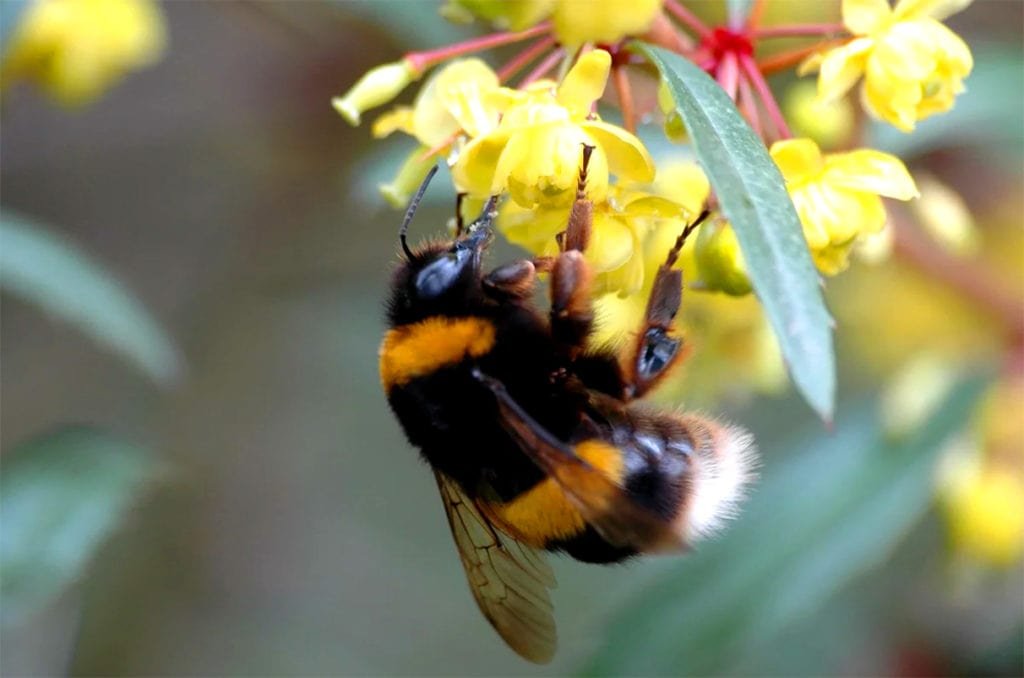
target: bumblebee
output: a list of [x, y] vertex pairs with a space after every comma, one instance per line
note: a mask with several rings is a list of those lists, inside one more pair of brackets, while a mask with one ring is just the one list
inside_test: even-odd
[[[752, 474], [755, 452], [752, 437], [743, 430], [695, 414], [661, 411], [639, 402], [686, 353], [673, 325], [683, 294], [681, 272], [673, 267], [687, 237], [706, 216], [706, 212], [682, 231], [657, 274], [642, 326], [622, 354], [587, 346], [595, 320], [591, 302], [592, 272], [583, 256], [591, 233], [592, 205], [584, 194], [590, 148], [584, 147], [577, 192], [556, 256], [515, 261], [485, 273], [481, 260], [493, 236], [496, 198], [492, 197], [479, 217], [465, 229], [460, 221], [454, 238], [409, 249], [406, 232], [430, 176], [411, 203], [399, 234], [404, 257], [394, 272], [388, 308], [389, 326], [380, 349], [380, 374], [388, 402], [408, 437], [435, 473], [447, 518], [473, 595], [484, 616], [515, 653], [538, 664], [551, 660], [557, 643], [549, 590], [556, 584], [542, 551], [562, 552], [588, 563], [617, 563], [641, 553], [683, 551], [690, 542], [715, 531], [733, 513]], [[550, 310], [543, 314], [532, 301], [539, 273], [549, 273]]]

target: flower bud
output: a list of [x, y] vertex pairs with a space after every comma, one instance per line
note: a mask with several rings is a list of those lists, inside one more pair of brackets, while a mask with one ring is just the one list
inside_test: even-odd
[[423, 145], [415, 149], [407, 158], [391, 182], [378, 184], [378, 188], [381, 194], [393, 208], [405, 208], [432, 166], [436, 164], [437, 158], [429, 154], [429, 149]]
[[332, 105], [353, 127], [359, 125], [361, 113], [365, 111], [388, 102], [395, 98], [407, 85], [418, 79], [419, 75], [408, 61], [403, 60], [376, 67], [370, 70], [343, 96], [333, 98]]
[[729, 223], [722, 219], [701, 227], [695, 247], [695, 257], [701, 281], [707, 289], [721, 291], [733, 296], [742, 296], [751, 292], [752, 288], [746, 270], [745, 262], [734, 231]]

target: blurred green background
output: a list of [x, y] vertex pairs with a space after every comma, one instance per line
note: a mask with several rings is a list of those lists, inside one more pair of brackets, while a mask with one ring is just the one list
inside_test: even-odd
[[[163, 3], [170, 44], [159, 64], [131, 75], [87, 108], [64, 110], [26, 86], [4, 92], [1, 129], [3, 218], [64, 239], [131, 291], [176, 347], [168, 350], [145, 321], [111, 313], [98, 324], [124, 322], [117, 336], [135, 342], [126, 361], [60, 317], [111, 300], [56, 259], [11, 259], [34, 251], [7, 230], [3, 235], [5, 282], [49, 280], [46, 312], [16, 285], [3, 289], [2, 521], [4, 616], [0, 670], [4, 675], [165, 675], [736, 674], [1022, 674], [1020, 560], [1007, 567], [977, 570], [964, 585], [934, 506], [934, 469], [946, 440], [965, 425], [998, 364], [990, 347], [961, 353], [964, 374], [923, 426], [896, 441], [882, 433], [877, 395], [885, 376], [864, 366], [839, 325], [842, 397], [830, 434], [794, 396], [759, 397], [719, 410], [754, 430], [764, 455], [763, 478], [741, 520], [690, 558], [656, 558], [604, 569], [555, 558], [560, 652], [549, 667], [532, 667], [514, 656], [483, 621], [469, 595], [431, 475], [403, 438], [380, 393], [376, 365], [384, 294], [400, 215], [385, 207], [375, 188], [408, 149], [400, 143], [372, 144], [366, 129], [349, 128], [329, 102], [371, 66], [466, 33], [439, 21], [434, 3]], [[977, 214], [996, 212], [1021, 226], [1021, 3], [980, 2], [952, 23], [976, 51], [978, 88], [988, 72], [1008, 73], [938, 124], [950, 125], [901, 155], [943, 173]], [[443, 181], [413, 227], [417, 237], [439, 232], [451, 211]]]

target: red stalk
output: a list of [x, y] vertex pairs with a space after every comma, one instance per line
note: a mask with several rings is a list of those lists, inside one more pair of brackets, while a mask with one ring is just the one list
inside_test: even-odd
[[711, 30], [695, 15], [676, 0], [665, 0], [664, 7], [671, 14], [687, 27], [697, 33], [700, 38], [704, 39], [711, 35]]
[[549, 35], [537, 41], [508, 61], [497, 73], [500, 82], [505, 82], [555, 44], [555, 39]]
[[522, 41], [546, 33], [550, 30], [550, 22], [544, 22], [520, 32], [506, 32], [487, 35], [428, 51], [408, 53], [405, 58], [412, 68], [421, 74], [434, 65], [454, 57], [461, 56], [500, 46]]
[[747, 55], [740, 55], [740, 65], [763, 104], [766, 112], [776, 131], [778, 140], [792, 138], [792, 134], [765, 79], [751, 56]]

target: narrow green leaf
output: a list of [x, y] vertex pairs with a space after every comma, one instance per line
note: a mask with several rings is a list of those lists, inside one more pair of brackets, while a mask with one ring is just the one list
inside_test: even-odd
[[960, 384], [915, 435], [899, 444], [885, 441], [875, 400], [866, 401], [838, 422], [836, 434], [830, 437], [810, 436], [786, 446], [798, 450], [790, 459], [770, 470], [736, 524], [721, 539], [702, 546], [668, 575], [654, 584], [613, 620], [606, 643], [586, 668], [587, 675], [627, 674], [707, 674], [729, 670], [731, 663], [749, 647], [760, 645], [815, 610], [854, 577], [884, 559], [927, 508], [932, 493], [932, 468], [946, 438], [964, 427], [988, 379], [976, 378]]
[[5, 625], [16, 623], [51, 600], [77, 577], [101, 544], [122, 518], [143, 481], [152, 474], [152, 460], [143, 450], [92, 429], [77, 427], [65, 429], [26, 443], [4, 457], [0, 479], [0, 572], [0, 617]]
[[798, 217], [786, 191], [783, 178], [763, 144], [740, 115], [731, 100], [709, 76], [684, 57], [651, 45], [635, 43], [636, 48], [657, 66], [669, 88], [692, 139], [697, 154], [725, 214], [735, 230], [754, 288], [774, 330], [796, 387], [814, 410], [827, 421], [832, 417], [835, 393], [835, 364], [830, 317], [824, 305], [818, 273], [813, 265]]
[[120, 353], [161, 385], [169, 385], [178, 377], [181, 369], [179, 354], [174, 345], [145, 307], [114, 277], [68, 242], [25, 220], [6, 214], [0, 222], [0, 289], [10, 292], [56, 316], [73, 324], [100, 343]]

